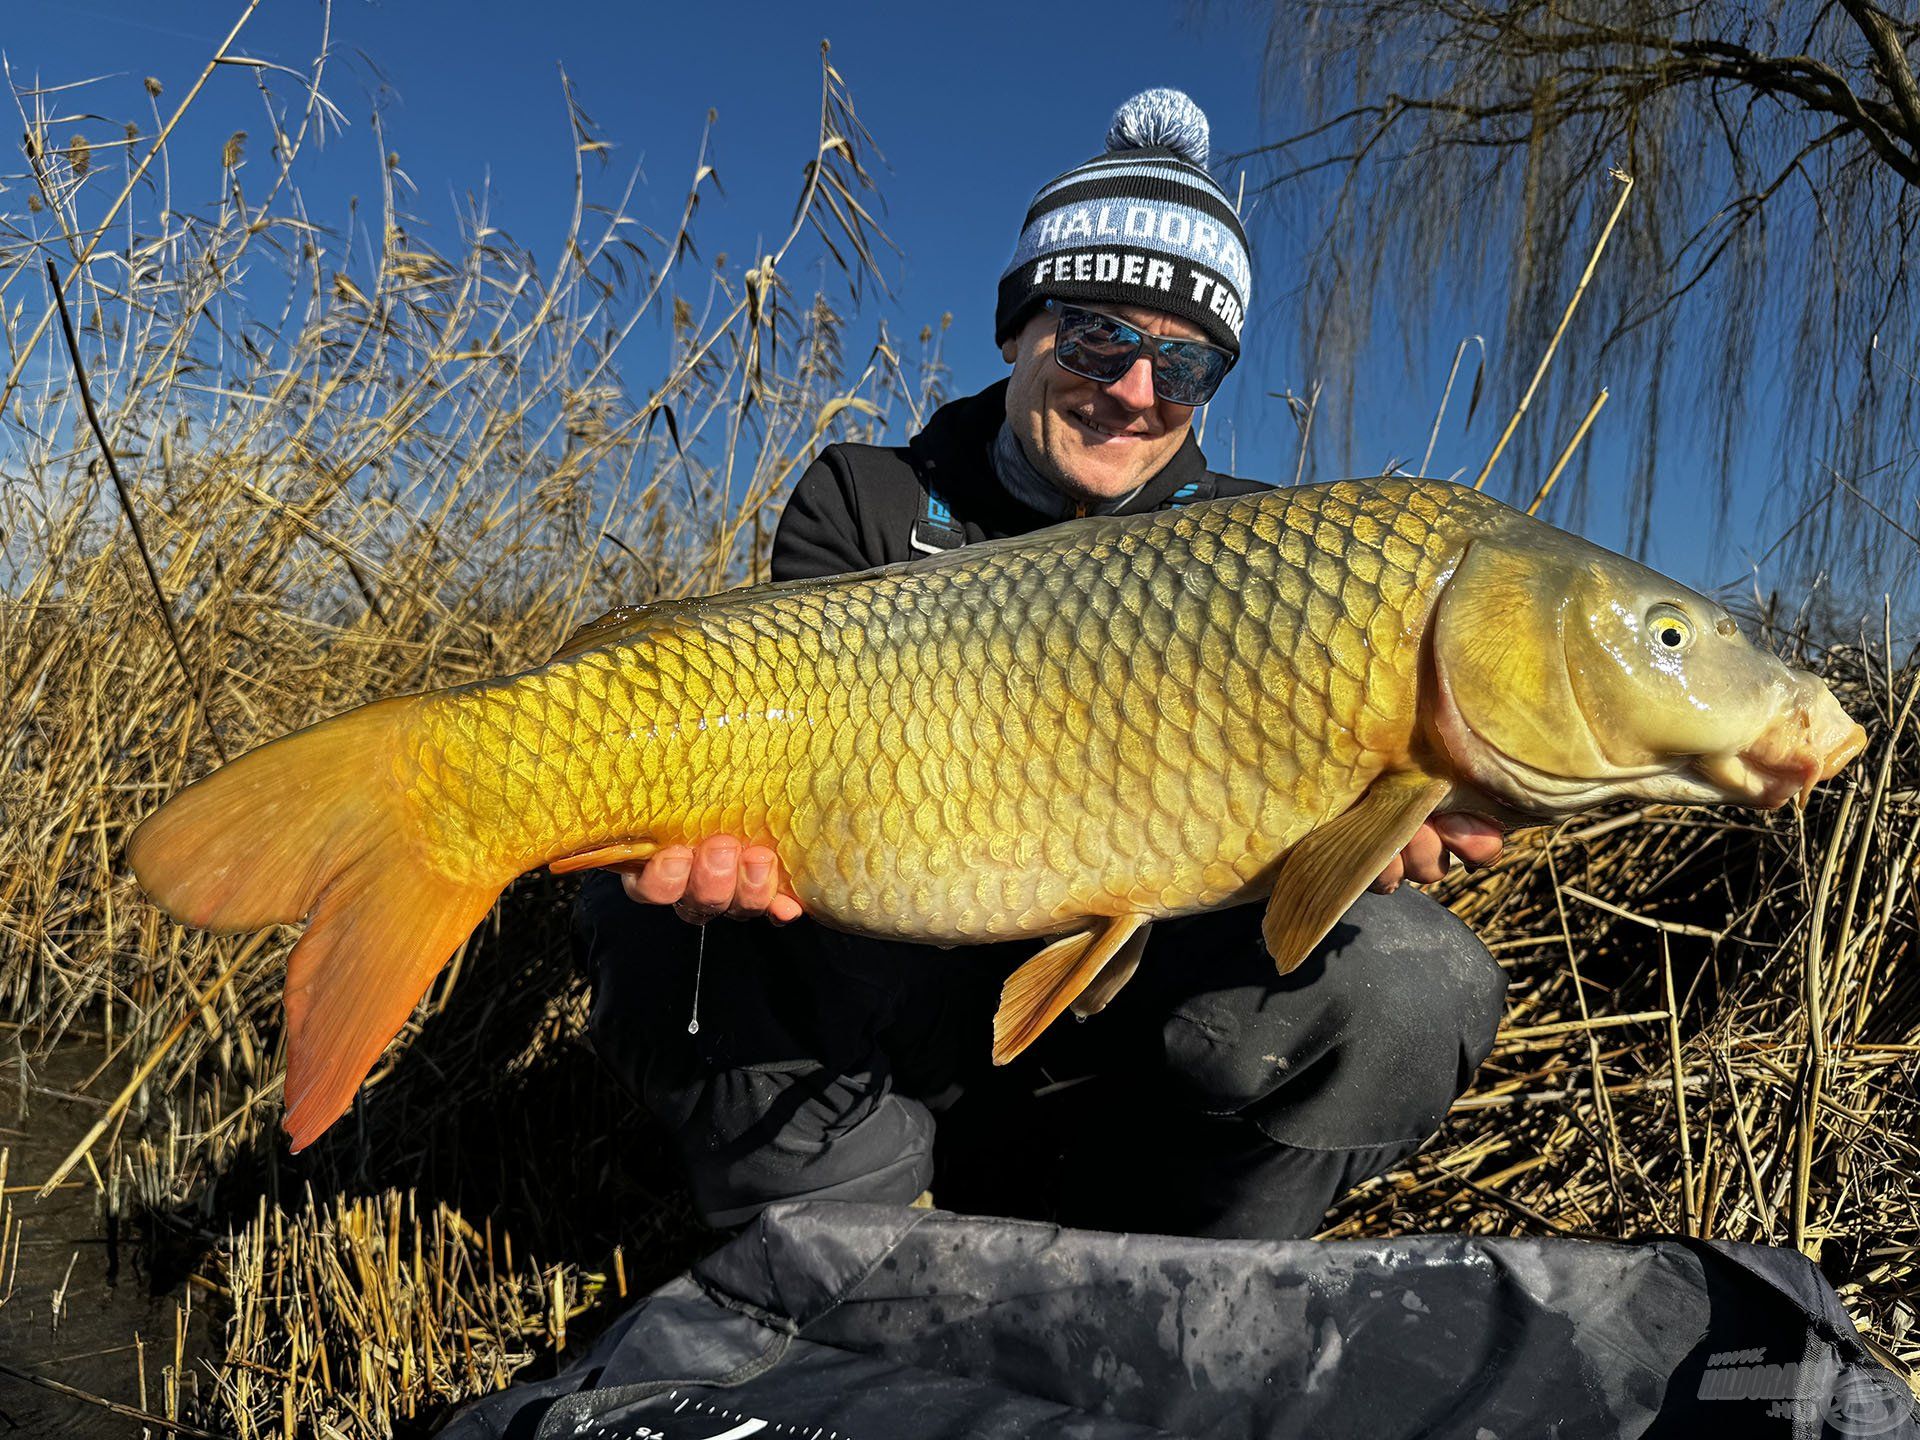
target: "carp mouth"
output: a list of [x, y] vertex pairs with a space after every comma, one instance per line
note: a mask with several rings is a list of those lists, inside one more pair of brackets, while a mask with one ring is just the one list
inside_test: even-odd
[[1866, 730], [1846, 715], [1825, 685], [1809, 676], [1803, 677], [1791, 704], [1751, 742], [1733, 753], [1700, 758], [1695, 767], [1704, 778], [1734, 799], [1768, 810], [1792, 801], [1803, 806], [1816, 785], [1835, 776], [1867, 746]]

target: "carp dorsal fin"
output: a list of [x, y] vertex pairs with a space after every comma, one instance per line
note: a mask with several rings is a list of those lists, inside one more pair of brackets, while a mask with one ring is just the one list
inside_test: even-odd
[[1281, 859], [1263, 923], [1264, 941], [1282, 975], [1297, 967], [1404, 846], [1452, 788], [1452, 782], [1414, 771], [1380, 776], [1353, 807], [1297, 842]]
[[559, 661], [637, 634], [660, 622], [658, 606], [618, 606], [574, 631], [550, 657], [550, 661]]
[[1143, 929], [1147, 919], [1137, 913], [1100, 920], [1095, 928], [1070, 934], [1051, 943], [1011, 974], [1003, 986], [1001, 1002], [994, 1018], [993, 1063], [1003, 1065], [1015, 1058], [1087, 989], [1137, 930]]

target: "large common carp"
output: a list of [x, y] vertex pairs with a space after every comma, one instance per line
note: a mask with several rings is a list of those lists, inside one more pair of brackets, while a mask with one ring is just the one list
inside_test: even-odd
[[132, 837], [130, 859], [145, 890], [179, 921], [225, 931], [307, 920], [289, 963], [286, 1128], [301, 1147], [331, 1124], [444, 963], [518, 873], [610, 863], [724, 832], [773, 847], [808, 913], [845, 930], [946, 944], [1058, 936], [1008, 982], [995, 1026], [995, 1058], [1008, 1059], [1068, 1006], [1097, 1009], [1131, 973], [1147, 922], [1270, 895], [1264, 935], [1281, 971], [1296, 966], [1432, 812], [1466, 810], [1514, 821], [1562, 816], [1613, 798], [1776, 806], [1837, 772], [1866, 742], [1823, 683], [1749, 644], [1721, 606], [1653, 572], [1467, 489], [1431, 480], [1387, 479], [1291, 488], [1134, 518], [1091, 519], [902, 566], [618, 611], [584, 630], [550, 663], [518, 675], [366, 706], [257, 749], [175, 796]]

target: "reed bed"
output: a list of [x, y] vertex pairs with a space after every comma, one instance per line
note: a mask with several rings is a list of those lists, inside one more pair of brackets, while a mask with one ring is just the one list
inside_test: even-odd
[[[873, 146], [824, 50], [816, 135], [795, 140], [796, 205], [746, 264], [703, 248], [702, 225], [721, 183], [704, 141], [677, 203], [651, 207], [563, 82], [553, 101], [574, 198], [562, 235], [538, 255], [492, 225], [483, 197], [461, 216], [456, 245], [436, 246], [410, 209], [413, 181], [375, 122], [377, 201], [362, 214], [311, 216], [297, 184], [302, 150], [339, 121], [323, 89], [325, 62], [296, 77], [253, 62], [236, 32], [200, 78], [257, 80], [269, 144], [236, 135], [207, 156], [181, 152], [169, 84], [147, 81], [145, 119], [108, 127], [85, 91], [17, 89], [27, 167], [0, 185], [0, 945], [0, 1031], [19, 1067], [19, 1104], [2, 1139], [35, 1137], [35, 1174], [13, 1161], [5, 1233], [34, 1256], [34, 1190], [89, 1191], [98, 1220], [137, 1228], [142, 1279], [212, 1297], [217, 1328], [181, 1323], [182, 1382], [164, 1394], [130, 1372], [116, 1404], [233, 1433], [386, 1435], [568, 1347], [568, 1318], [596, 1305], [609, 1256], [651, 1284], [700, 1247], [656, 1140], [584, 1049], [585, 994], [568, 961], [566, 888], [539, 876], [519, 884], [434, 988], [347, 1121], [297, 1160], [277, 1141], [281, 968], [291, 934], [213, 937], [179, 930], [141, 899], [121, 858], [129, 830], [167, 794], [250, 746], [373, 697], [458, 683], [534, 664], [605, 607], [761, 579], [777, 503], [820, 445], [918, 423], [942, 399], [941, 324], [904, 347], [859, 308], [881, 283]], [[59, 285], [106, 446], [93, 431], [59, 321]], [[221, 197], [210, 209], [176, 208], [174, 188]], [[576, 1116], [585, 1142], [562, 1142], [553, 1114]]]
[[[150, 80], [142, 119], [108, 127], [80, 92], [17, 90], [27, 162], [0, 196], [0, 854], [0, 1031], [19, 1067], [19, 1100], [0, 1138], [0, 1320], [52, 1289], [31, 1195], [52, 1179], [109, 1234], [133, 1233], [137, 1279], [168, 1299], [164, 1334], [129, 1335], [124, 1376], [88, 1391], [104, 1415], [159, 1435], [379, 1437], [422, 1433], [462, 1399], [562, 1363], [615, 1311], [713, 1243], [690, 1218], [662, 1137], [597, 1070], [584, 1042], [587, 993], [568, 961], [566, 884], [523, 879], [442, 976], [342, 1123], [298, 1158], [279, 1144], [280, 982], [290, 934], [216, 938], [176, 928], [139, 897], [121, 857], [132, 825], [226, 755], [370, 698], [475, 679], [536, 662], [600, 608], [761, 578], [773, 516], [798, 468], [823, 443], [910, 428], [941, 398], [940, 326], [903, 347], [856, 315], [884, 249], [868, 138], [832, 62], [823, 56], [817, 136], [794, 156], [800, 191], [779, 243], [744, 265], [697, 243], [717, 179], [703, 150], [669, 224], [655, 224], [574, 96], [563, 92], [575, 197], [563, 238], [539, 256], [499, 231], [476, 200], [455, 243], [436, 248], [410, 210], [413, 179], [380, 135], [377, 198], [364, 215], [312, 217], [297, 185], [302, 149], [338, 122], [321, 82], [252, 63], [237, 28], [201, 76], [259, 83], [264, 135], [190, 157], [170, 137], [187, 105]], [[1511, 972], [1510, 1021], [1493, 1056], [1435, 1144], [1342, 1204], [1327, 1233], [1691, 1234], [1800, 1245], [1817, 1258], [1889, 1355], [1913, 1362], [1920, 992], [1913, 977], [1920, 775], [1911, 711], [1920, 678], [1880, 642], [1816, 657], [1874, 736], [1866, 757], [1802, 813], [1763, 817], [1640, 809], [1517, 839], [1500, 866], [1445, 887]], [[61, 284], [124, 500], [86, 417], [49, 286]]]
[[542, 1351], [560, 1353], [568, 1346], [568, 1322], [627, 1297], [624, 1251], [614, 1248], [608, 1273], [582, 1271], [571, 1264], [542, 1265], [486, 1220], [479, 1230], [443, 1202], [423, 1216], [412, 1193], [386, 1192], [383, 1196], [305, 1203], [292, 1212], [260, 1202], [255, 1218], [222, 1254], [229, 1319], [223, 1360], [215, 1370], [212, 1403], [240, 1437], [309, 1433], [380, 1434], [438, 1412], [449, 1402], [502, 1387]]

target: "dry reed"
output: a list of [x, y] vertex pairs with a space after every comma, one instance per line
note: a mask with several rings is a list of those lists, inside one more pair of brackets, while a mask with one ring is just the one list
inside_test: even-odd
[[[865, 136], [838, 73], [823, 62], [818, 135], [786, 240], [749, 264], [697, 260], [695, 221], [716, 180], [703, 151], [672, 226], [650, 230], [571, 93], [573, 208], [550, 260], [519, 248], [476, 201], [450, 254], [428, 246], [408, 208], [412, 182], [380, 134], [379, 204], [336, 232], [309, 216], [295, 182], [302, 148], [337, 120], [315, 72], [294, 78], [245, 62], [244, 18], [179, 106], [123, 133], [71, 113], [66, 92], [17, 90], [30, 165], [0, 198], [0, 329], [10, 368], [0, 408], [0, 1013], [20, 1055], [21, 1114], [34, 1068], [58, 1053], [87, 1058], [73, 1091], [92, 1104], [62, 1194], [85, 1186], [103, 1220], [137, 1223], [147, 1277], [180, 1299], [165, 1336], [136, 1337], [117, 1406], [240, 1437], [416, 1434], [457, 1401], [563, 1359], [613, 1310], [711, 1242], [690, 1220], [661, 1139], [596, 1070], [583, 1042], [586, 995], [566, 963], [566, 888], [539, 876], [518, 884], [429, 995], [346, 1119], [313, 1150], [290, 1160], [277, 1140], [281, 966], [289, 936], [211, 937], [176, 928], [138, 897], [120, 855], [131, 825], [215, 758], [372, 697], [477, 678], [537, 661], [598, 607], [760, 578], [772, 516], [798, 466], [827, 439], [872, 437], [925, 416], [943, 377], [935, 328], [906, 356], [885, 337], [850, 364], [844, 284], [797, 295], [790, 279], [818, 265], [874, 280], [880, 247]], [[1920, 987], [1913, 979], [1920, 768], [1912, 718], [1917, 673], [1890, 668], [1887, 642], [1819, 657], [1874, 738], [1865, 760], [1802, 815], [1747, 817], [1642, 809], [1519, 839], [1494, 871], [1446, 887], [1512, 974], [1509, 1026], [1441, 1140], [1341, 1205], [1329, 1235], [1431, 1230], [1619, 1235], [1658, 1230], [1801, 1245], [1825, 1266], [1879, 1345], [1914, 1361]], [[41, 256], [58, 259], [97, 404], [180, 635], [183, 675], [55, 340]], [[202, 85], [224, 65], [259, 82], [270, 142], [188, 157], [168, 137]], [[40, 1181], [0, 1149], [0, 1306], [8, 1301]], [[203, 213], [172, 204], [212, 171], [222, 200]]]
[[[142, 1341], [117, 1404], [238, 1433], [386, 1435], [567, 1348], [602, 1289], [589, 1272], [621, 1254], [615, 1290], [660, 1279], [700, 1245], [655, 1139], [585, 1052], [583, 992], [566, 959], [566, 890], [538, 876], [517, 887], [424, 1002], [335, 1138], [291, 1162], [277, 1140], [282, 934], [221, 938], [180, 931], [141, 900], [121, 857], [128, 830], [163, 797], [239, 750], [372, 697], [457, 683], [535, 663], [604, 607], [761, 579], [775, 506], [819, 446], [918, 422], [940, 398], [942, 325], [904, 349], [856, 315], [884, 251], [868, 136], [824, 51], [816, 139], [799, 150], [800, 195], [779, 241], [746, 264], [699, 256], [697, 217], [718, 191], [705, 139], [672, 224], [655, 227], [564, 80], [557, 110], [571, 136], [572, 212], [548, 256], [518, 246], [474, 200], [451, 250], [427, 243], [401, 160], [377, 133], [379, 203], [335, 229], [309, 214], [297, 184], [302, 150], [339, 120], [314, 71], [286, 74], [243, 54], [245, 17], [168, 119], [150, 82], [151, 125], [108, 127], [79, 111], [74, 90], [16, 88], [28, 166], [0, 189], [0, 537], [0, 1034], [18, 1043], [22, 1101], [53, 1056], [86, 1055], [71, 1093], [91, 1121], [24, 1176], [16, 1150], [0, 1213], [0, 1297], [41, 1182], [90, 1189], [101, 1217], [138, 1225], [149, 1279], [217, 1296], [218, 1335], [182, 1310], [172, 1350]], [[202, 85], [225, 68], [258, 84], [270, 143], [188, 156], [170, 136]], [[71, 310], [92, 401], [127, 488], [116, 497], [61, 341], [46, 256]], [[204, 212], [173, 205], [212, 177], [220, 201]], [[584, 1140], [559, 1144], [554, 1112], [577, 1116]]]

